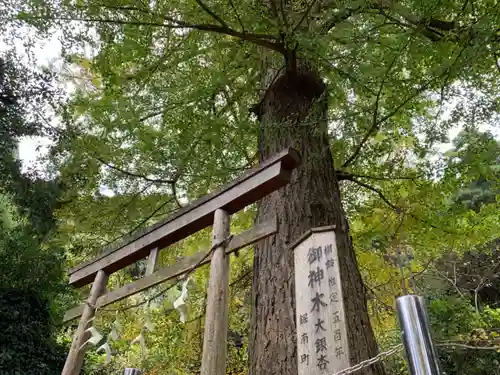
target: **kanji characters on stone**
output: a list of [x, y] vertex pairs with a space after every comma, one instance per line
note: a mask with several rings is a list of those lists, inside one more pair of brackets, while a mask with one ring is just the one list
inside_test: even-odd
[[319, 267], [318, 266], [316, 270], [310, 270], [309, 275], [309, 281], [308, 285], [311, 287], [314, 287], [316, 282], [317, 283], [319, 287], [321, 284], [321, 280], [323, 280], [324, 276], [324, 270]]
[[321, 246], [317, 247], [311, 247], [308, 252], [308, 260], [309, 264], [311, 264], [320, 260], [322, 255], [322, 250]]
[[311, 302], [313, 302], [313, 306], [311, 310], [311, 312], [314, 311], [318, 312], [320, 311], [320, 307], [324, 307], [327, 306], [327, 303], [323, 302], [322, 299], [325, 296], [323, 295], [325, 294], [316, 292], [316, 293], [315, 297], [311, 299]]

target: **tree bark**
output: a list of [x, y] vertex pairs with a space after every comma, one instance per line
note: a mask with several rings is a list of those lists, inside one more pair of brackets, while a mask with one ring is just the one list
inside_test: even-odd
[[[294, 171], [289, 184], [260, 201], [257, 219], [260, 222], [274, 216], [278, 217], [279, 233], [260, 242], [255, 248], [251, 322], [249, 375], [297, 375], [297, 351], [295, 317], [294, 260], [289, 245], [311, 227], [335, 224], [348, 332], [350, 360], [352, 365], [377, 355], [377, 345], [369, 320], [364, 287], [349, 234], [348, 224], [342, 207], [338, 182], [334, 170], [334, 166], [327, 133], [327, 111], [326, 88], [319, 76], [311, 68], [301, 67], [297, 72], [284, 72], [268, 89], [260, 105], [259, 112], [261, 123], [260, 155], [262, 161], [287, 146], [291, 146], [300, 152], [302, 159], [300, 167]], [[385, 374], [382, 366], [376, 365], [358, 373], [368, 375]]]

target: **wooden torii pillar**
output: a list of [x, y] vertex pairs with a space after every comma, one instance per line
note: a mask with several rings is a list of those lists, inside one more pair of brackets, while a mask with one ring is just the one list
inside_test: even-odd
[[[208, 291], [201, 375], [225, 375], [227, 350], [226, 346], [228, 321], [229, 254], [258, 241], [277, 232], [277, 219], [255, 225], [251, 229], [230, 237], [230, 215], [259, 200], [265, 196], [287, 184], [290, 180], [292, 170], [298, 166], [301, 159], [295, 150], [288, 148], [277, 154], [260, 165], [248, 171], [236, 180], [182, 208], [171, 217], [139, 232], [117, 245], [106, 250], [97, 257], [74, 268], [69, 273], [69, 285], [80, 287], [93, 283], [88, 299], [85, 303], [67, 311], [64, 317], [64, 323], [80, 317], [79, 324], [61, 375], [78, 375], [82, 368], [85, 351], [82, 345], [87, 339], [86, 331], [90, 325], [96, 309], [118, 301], [188, 272], [204, 264], [211, 263]], [[212, 251], [202, 251], [192, 256], [186, 257], [172, 265], [153, 272], [158, 251], [213, 224]], [[148, 271], [144, 277], [114, 290], [105, 293], [109, 275], [149, 256]]]

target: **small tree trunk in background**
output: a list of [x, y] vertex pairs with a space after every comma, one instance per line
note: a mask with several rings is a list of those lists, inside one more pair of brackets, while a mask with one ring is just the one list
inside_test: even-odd
[[[296, 72], [287, 72], [270, 85], [260, 106], [262, 132], [260, 142], [261, 160], [289, 146], [295, 148], [302, 156], [302, 165], [294, 171], [290, 184], [260, 201], [257, 222], [276, 216], [279, 224], [279, 233], [260, 242], [255, 250], [252, 301], [251, 335], [249, 340], [250, 352], [249, 375], [297, 375], [297, 351], [295, 317], [294, 260], [293, 253], [288, 246], [311, 227], [315, 227], [335, 224], [348, 332], [350, 360], [352, 365], [377, 354], [377, 346], [367, 312], [365, 291], [350, 238], [348, 225], [342, 208], [338, 182], [335, 175], [332, 156], [327, 135], [327, 103], [324, 84], [317, 74], [305, 67]], [[384, 374], [384, 368], [378, 364], [358, 373], [367, 375]]]

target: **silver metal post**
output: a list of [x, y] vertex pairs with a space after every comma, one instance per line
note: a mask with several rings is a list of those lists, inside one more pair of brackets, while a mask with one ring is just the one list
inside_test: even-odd
[[126, 368], [124, 369], [123, 370], [122, 375], [141, 375], [141, 371], [139, 369], [135, 368]]
[[440, 373], [435, 349], [431, 338], [429, 321], [425, 306], [424, 298], [414, 295], [406, 295], [397, 299], [396, 305], [402, 336], [410, 372], [411, 375], [439, 375]]

